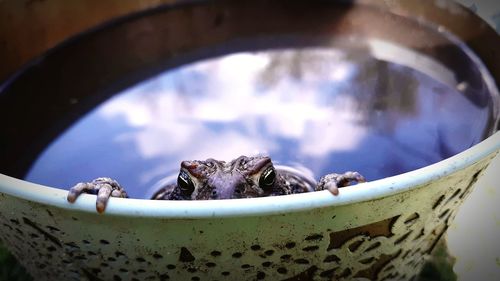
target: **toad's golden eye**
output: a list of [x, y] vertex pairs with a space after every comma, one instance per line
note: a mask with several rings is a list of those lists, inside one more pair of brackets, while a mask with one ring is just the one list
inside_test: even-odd
[[259, 187], [264, 190], [267, 190], [271, 188], [274, 184], [276, 177], [276, 173], [274, 167], [268, 167], [261, 175], [259, 181]]
[[193, 193], [195, 188], [193, 183], [190, 177], [185, 171], [181, 171], [177, 179], [177, 184], [181, 191], [183, 195], [189, 196]]

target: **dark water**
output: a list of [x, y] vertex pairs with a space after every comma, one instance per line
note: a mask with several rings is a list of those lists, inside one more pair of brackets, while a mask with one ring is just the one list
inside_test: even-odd
[[33, 166], [26, 179], [34, 182], [67, 189], [75, 183], [103, 176], [113, 177], [123, 184], [133, 198], [147, 197], [154, 191], [150, 188], [167, 176], [177, 174], [181, 160], [214, 158], [228, 160], [244, 155], [269, 154], [275, 163], [298, 168], [318, 179], [322, 174], [352, 170], [359, 171], [371, 180], [398, 174], [431, 164], [458, 153], [480, 141], [486, 129], [489, 109], [477, 106], [460, 92], [465, 85], [451, 81], [444, 75], [438, 79], [431, 78], [434, 66], [424, 73], [409, 66], [377, 59], [370, 53], [359, 54], [347, 49], [321, 48], [273, 50], [234, 54], [190, 64], [164, 73], [118, 94], [92, 111], [64, 133], [46, 149]]

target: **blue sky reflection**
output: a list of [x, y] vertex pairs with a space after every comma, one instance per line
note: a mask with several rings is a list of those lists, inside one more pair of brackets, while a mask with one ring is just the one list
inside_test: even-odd
[[[354, 59], [342, 51], [324, 48], [309, 48], [300, 50], [279, 50], [234, 54], [190, 64], [162, 74], [116, 95], [83, 118], [60, 137], [42, 154], [29, 173], [27, 180], [67, 189], [77, 181], [88, 181], [96, 177], [107, 176], [115, 178], [125, 186], [132, 197], [143, 197], [152, 194], [151, 187], [164, 177], [177, 173], [180, 160], [214, 158], [228, 161], [241, 155], [267, 154], [277, 163], [302, 169], [317, 178], [326, 173], [359, 170], [371, 180], [404, 172], [430, 164], [457, 153], [478, 141], [484, 127], [486, 111], [476, 107], [456, 91], [421, 73], [402, 66], [379, 61], [369, 57]], [[457, 116], [460, 111], [469, 114]]]

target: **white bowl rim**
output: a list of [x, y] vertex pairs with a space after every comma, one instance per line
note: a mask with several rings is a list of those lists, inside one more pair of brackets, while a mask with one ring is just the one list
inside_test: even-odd
[[[327, 191], [314, 192], [282, 196], [242, 199], [218, 200], [183, 201], [171, 201], [123, 198], [111, 198], [103, 215], [114, 216], [170, 218], [180, 219], [211, 218], [271, 215], [312, 210], [313, 209], [345, 205], [378, 199], [422, 187], [435, 180], [453, 173], [476, 163], [500, 150], [500, 130], [481, 142], [466, 150], [451, 157], [425, 167], [401, 174], [353, 186], [342, 188], [338, 196], [334, 196]], [[0, 174], [0, 192], [26, 200], [70, 211], [96, 213], [95, 206], [96, 195], [82, 194], [74, 204], [66, 201], [67, 190], [59, 189], [29, 182]]]

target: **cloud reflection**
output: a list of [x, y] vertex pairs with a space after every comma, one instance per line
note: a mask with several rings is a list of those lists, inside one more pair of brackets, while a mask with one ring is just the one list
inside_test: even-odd
[[[325, 78], [322, 73], [331, 73], [334, 80], [340, 79], [348, 75], [349, 66], [346, 62], [336, 65], [330, 61], [321, 72], [308, 71], [303, 80], [283, 79], [273, 87], [261, 88], [259, 82], [260, 74], [269, 66], [271, 58], [268, 54], [250, 53], [232, 55], [203, 62], [162, 76], [124, 93], [114, 100], [103, 105], [99, 111], [103, 118], [112, 118], [118, 116], [125, 119], [131, 127], [139, 128], [139, 131], [127, 132], [114, 137], [116, 141], [131, 141], [137, 144], [141, 154], [145, 157], [169, 156], [177, 154], [182, 158], [202, 158], [213, 157], [229, 160], [240, 154], [271, 153], [278, 148], [273, 139], [282, 138], [298, 140], [297, 154], [320, 155], [339, 149], [352, 149], [362, 136], [364, 129], [352, 125], [358, 117], [354, 111], [352, 103], [346, 95], [337, 100], [334, 88], [330, 88], [331, 93], [327, 103], [321, 93]], [[349, 134], [332, 143], [339, 130], [343, 132], [351, 130]], [[204, 76], [202, 80], [192, 80], [184, 77]], [[324, 55], [329, 53], [319, 50]], [[338, 112], [331, 109], [339, 108]]]
[[[229, 55], [187, 65], [152, 78], [115, 96], [95, 109], [66, 132], [45, 151], [34, 166], [26, 179], [50, 185], [67, 188], [76, 182], [103, 176], [115, 177], [125, 186], [132, 197], [143, 197], [162, 178], [177, 173], [181, 160], [214, 158], [228, 161], [242, 155], [268, 154], [277, 163], [302, 169], [316, 177], [334, 171], [359, 170], [371, 179], [384, 177], [427, 165], [462, 150], [476, 141], [484, 125], [473, 132], [461, 130], [463, 139], [440, 147], [440, 141], [454, 135], [448, 128], [468, 127], [471, 122], [482, 122], [487, 115], [454, 91], [411, 69], [375, 60], [366, 53], [361, 57], [353, 58], [334, 48], [308, 48], [304, 49], [267, 51]], [[456, 109], [480, 117], [456, 116]]]

